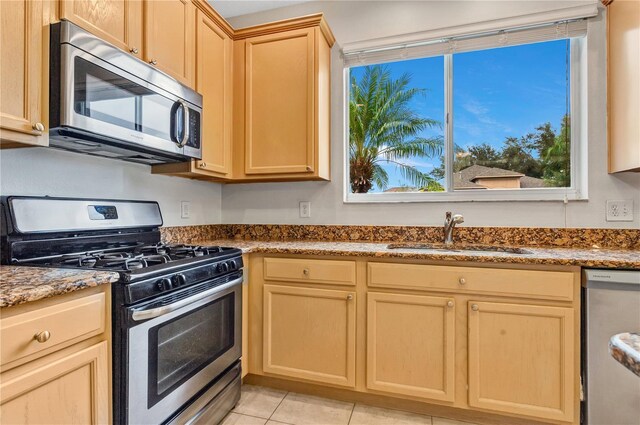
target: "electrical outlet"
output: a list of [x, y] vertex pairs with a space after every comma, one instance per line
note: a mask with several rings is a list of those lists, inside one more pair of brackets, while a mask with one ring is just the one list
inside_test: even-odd
[[311, 217], [311, 202], [307, 201], [301, 201], [299, 204], [299, 216], [302, 218], [307, 218]]
[[181, 201], [181, 217], [182, 219], [186, 219], [190, 218], [191, 201]]
[[610, 222], [617, 221], [633, 221], [633, 200], [607, 200], [606, 203], [606, 221]]

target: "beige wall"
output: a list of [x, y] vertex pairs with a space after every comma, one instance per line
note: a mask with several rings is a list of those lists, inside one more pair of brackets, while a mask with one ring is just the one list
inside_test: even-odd
[[[487, 202], [385, 204], [343, 204], [343, 181], [344, 147], [342, 67], [340, 44], [374, 38], [427, 30], [544, 11], [578, 3], [550, 1], [422, 1], [408, 2], [380, 1], [316, 1], [230, 19], [233, 25], [239, 27], [323, 11], [338, 41], [332, 52], [332, 182], [320, 182], [225, 185], [222, 190], [223, 210], [221, 220], [225, 223], [369, 224], [388, 224], [441, 225], [446, 210], [465, 214], [465, 224], [479, 226], [499, 225], [506, 226], [601, 227], [640, 228], [640, 174], [607, 175], [606, 157], [606, 77], [605, 44], [606, 28], [603, 13], [590, 21], [588, 40], [588, 144], [589, 200], [572, 202]], [[605, 202], [609, 199], [633, 199], [635, 206], [634, 222], [614, 223], [605, 222]], [[311, 218], [299, 218], [298, 201], [312, 201]]]

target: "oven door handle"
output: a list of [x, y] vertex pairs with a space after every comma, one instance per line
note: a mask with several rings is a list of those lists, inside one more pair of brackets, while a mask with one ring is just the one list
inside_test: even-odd
[[192, 296], [168, 305], [146, 310], [133, 311], [132, 318], [135, 321], [142, 321], [158, 317], [172, 312], [189, 305], [202, 300], [210, 300], [215, 299], [216, 295], [230, 288], [243, 282], [243, 276], [234, 280], [207, 290]]

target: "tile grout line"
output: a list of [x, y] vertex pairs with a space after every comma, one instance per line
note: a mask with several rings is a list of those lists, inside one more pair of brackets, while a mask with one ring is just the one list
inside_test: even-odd
[[347, 425], [350, 425], [354, 410], [355, 410], [356, 403], [354, 401], [353, 405], [352, 410], [351, 410], [349, 418], [347, 422]]
[[270, 420], [284, 400], [290, 392], [288, 391], [287, 391], [279, 403], [273, 411], [269, 417], [268, 419], [267, 417], [267, 422]]

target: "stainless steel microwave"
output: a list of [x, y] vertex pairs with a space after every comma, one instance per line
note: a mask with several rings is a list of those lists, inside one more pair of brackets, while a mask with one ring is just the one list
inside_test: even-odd
[[70, 22], [64, 20], [51, 26], [50, 53], [50, 146], [71, 151], [147, 164], [156, 164], [185, 161], [194, 158], [201, 159], [201, 134], [202, 96], [151, 65], [140, 60], [87, 32]]

